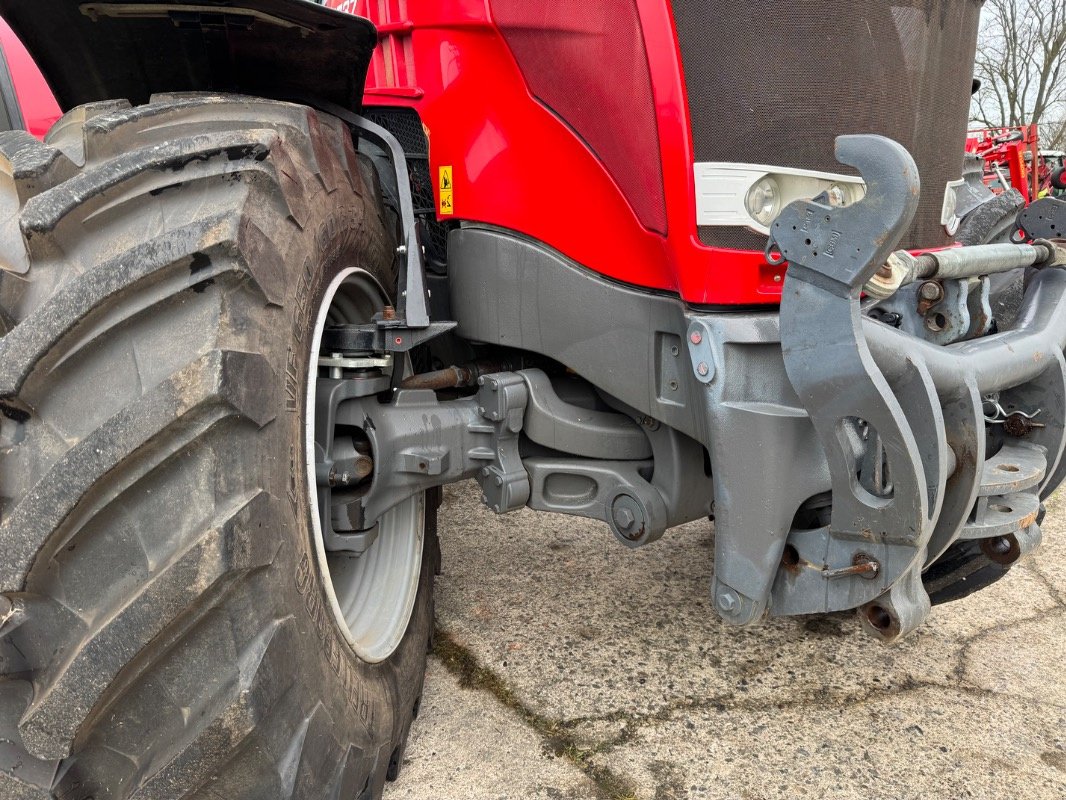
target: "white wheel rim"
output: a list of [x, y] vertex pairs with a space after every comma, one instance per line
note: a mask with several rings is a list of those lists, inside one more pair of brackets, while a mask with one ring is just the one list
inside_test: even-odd
[[311, 343], [311, 359], [308, 374], [305, 427], [306, 481], [317, 561], [332, 611], [350, 646], [362, 660], [373, 663], [385, 660], [396, 650], [408, 627], [418, 591], [424, 539], [424, 494], [420, 493], [387, 511], [378, 522], [378, 537], [361, 556], [327, 551], [322, 528], [316, 477], [316, 457], [314, 436], [318, 370], [321, 338], [327, 324], [369, 322], [372, 314], [383, 306], [383, 293], [374, 277], [361, 269], [347, 268], [337, 275], [326, 290], [317, 315]]

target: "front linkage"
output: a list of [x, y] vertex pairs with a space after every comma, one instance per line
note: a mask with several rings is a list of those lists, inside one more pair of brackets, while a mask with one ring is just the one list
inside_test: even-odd
[[[775, 599], [783, 600], [782, 612], [800, 613], [811, 608], [811, 597], [825, 591], [829, 609], [861, 606], [868, 625], [888, 639], [913, 630], [927, 616], [930, 602], [921, 574], [957, 541], [978, 540], [991, 559], [1018, 558], [1039, 545], [1041, 501], [1062, 479], [1065, 313], [1060, 303], [1066, 280], [1062, 270], [1043, 269], [1031, 279], [1019, 323], [1009, 332], [942, 348], [860, 315], [861, 292], [895, 276], [900, 282], [937, 276], [966, 280], [1007, 268], [1063, 266], [1062, 252], [1050, 243], [962, 248], [911, 259], [908, 270], [890, 252], [911, 222], [918, 196], [918, 175], [909, 154], [892, 141], [873, 137], [840, 137], [837, 146], [838, 161], [860, 169], [869, 186], [869, 199], [849, 208], [834, 208], [817, 200], [793, 204], [775, 222], [769, 247], [790, 263], [781, 306], [782, 342], [786, 371], [814, 425], [831, 467], [833, 503], [828, 525], [790, 538], [801, 563], [878, 563], [878, 570], [853, 579], [823, 582], [813, 570], [798, 570]], [[989, 406], [1030, 417], [1040, 413], [1040, 425], [1016, 433], [987, 419]]]
[[[483, 502], [498, 513], [528, 507], [601, 519], [628, 547], [654, 542], [671, 526], [714, 512], [716, 519], [714, 602], [728, 622], [746, 624], [764, 617], [860, 608], [869, 632], [891, 640], [922, 624], [934, 599], [950, 599], [990, 582], [1039, 544], [1041, 502], [1062, 479], [1066, 399], [1066, 306], [1062, 251], [1052, 243], [957, 248], [940, 257], [892, 253], [916, 210], [919, 176], [905, 149], [879, 136], [840, 137], [837, 158], [861, 171], [869, 189], [865, 200], [841, 209], [824, 198], [794, 203], [775, 222], [766, 254], [771, 261], [789, 261], [780, 314], [719, 315], [666, 306], [652, 327], [680, 327], [692, 368], [667, 375], [671, 390], [694, 389], [668, 426], [654, 416], [664, 406], [635, 407], [616, 398], [643, 391], [555, 377], [508, 357], [402, 381], [366, 369], [382, 349], [404, 353], [412, 328], [419, 342], [452, 328], [452, 322], [392, 321], [395, 339], [380, 347], [390, 321], [380, 319], [374, 328], [326, 330], [327, 376], [321, 377], [316, 432], [322, 525], [331, 549], [359, 552], [373, 539], [378, 515], [416, 492], [469, 477], [480, 481]], [[989, 326], [963, 319], [955, 344], [878, 321], [875, 306], [904, 284], [932, 277], [949, 292], [954, 282], [977, 281], [973, 297], [988, 299], [982, 275], [1023, 266], [1036, 267], [1015, 325], [997, 335], [981, 336]], [[424, 286], [413, 227], [408, 225], [398, 296]], [[680, 355], [682, 339], [654, 333], [665, 363]], [[459, 390], [465, 385], [477, 393], [443, 400], [433, 389]], [[486, 241], [499, 233], [471, 231], [467, 241]], [[485, 322], [459, 317], [460, 332]], [[383, 142], [383, 133], [348, 119]], [[453, 289], [453, 306], [470, 307]], [[711, 476], [705, 470], [704, 447], [711, 454]]]

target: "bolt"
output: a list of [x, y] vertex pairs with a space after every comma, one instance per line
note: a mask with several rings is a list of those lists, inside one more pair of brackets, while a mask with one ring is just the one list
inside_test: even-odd
[[614, 509], [613, 514], [613, 518], [616, 525], [622, 531], [627, 532], [632, 528], [636, 521], [635, 516], [631, 510], [623, 505]]
[[670, 351], [672, 356], [677, 357], [679, 356], [680, 351], [678, 347], [676, 346], [671, 346]]
[[499, 487], [503, 485], [503, 480], [501, 476], [496, 476], [494, 480], [495, 485]]
[[924, 300], [931, 302], [939, 302], [943, 297], [943, 289], [941, 285], [934, 281], [924, 281], [919, 288], [919, 296]]
[[773, 281], [779, 284], [782, 280], [782, 276], [779, 274], [775, 274], [773, 277]]
[[709, 368], [706, 362], [699, 362], [696, 369], [697, 373], [701, 376], [706, 376], [709, 372]]
[[382, 312], [382, 320], [392, 320], [396, 319], [396, 312], [394, 307], [390, 305], [386, 305]]
[[668, 386], [671, 391], [678, 391], [678, 383], [675, 379], [668, 382]]
[[695, 345], [699, 345], [702, 341], [702, 334], [698, 331], [693, 331], [690, 335], [690, 339], [691, 343]]
[[731, 614], [738, 609], [740, 601], [738, 595], [732, 590], [726, 590], [718, 594], [717, 601], [717, 605], [720, 611], [726, 614]]

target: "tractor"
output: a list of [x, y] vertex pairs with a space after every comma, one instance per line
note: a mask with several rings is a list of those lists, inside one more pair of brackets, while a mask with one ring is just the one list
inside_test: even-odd
[[752, 626], [769, 617], [855, 611], [874, 644], [897, 641], [923, 624], [934, 606], [988, 586], [1040, 546], [1044, 501], [1066, 474], [1066, 262], [1063, 200], [1006, 206], [963, 168], [967, 114], [981, 2], [970, 0], [715, 3], [708, 0], [330, 0], [329, 7], [303, 0], [0, 0], [0, 13], [36, 60], [64, 113], [42, 140], [15, 128], [0, 137], [0, 799], [275, 798], [374, 800], [399, 774], [433, 639], [433, 584], [441, 567], [437, 515], [444, 485], [476, 480], [481, 502], [498, 515], [524, 508], [595, 519], [625, 548], [668, 547], [674, 526], [714, 518], [712, 609], [725, 625]]

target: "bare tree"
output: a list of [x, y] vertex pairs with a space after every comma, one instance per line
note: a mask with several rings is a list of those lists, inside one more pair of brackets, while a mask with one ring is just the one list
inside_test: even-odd
[[985, 0], [974, 74], [983, 84], [974, 98], [971, 111], [972, 121], [991, 127], [1036, 123], [1041, 125], [1041, 140], [1044, 147], [1060, 147], [1066, 145], [1066, 0]]

